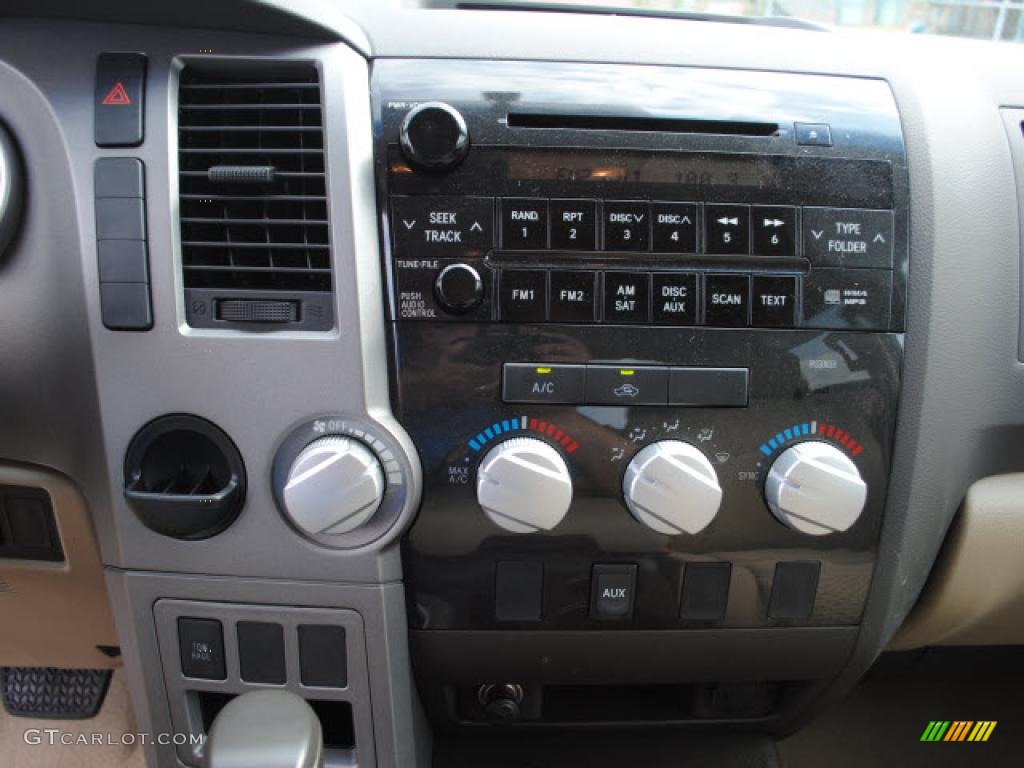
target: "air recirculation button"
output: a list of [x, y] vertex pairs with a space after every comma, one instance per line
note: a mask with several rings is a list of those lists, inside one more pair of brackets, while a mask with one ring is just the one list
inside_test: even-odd
[[125, 460], [125, 498], [141, 522], [152, 530], [163, 535], [190, 540], [208, 538], [224, 530], [236, 519], [244, 504], [246, 488], [246, 473], [240, 453], [228, 436], [214, 424], [196, 416], [177, 414], [158, 418], [141, 429], [130, 443]]

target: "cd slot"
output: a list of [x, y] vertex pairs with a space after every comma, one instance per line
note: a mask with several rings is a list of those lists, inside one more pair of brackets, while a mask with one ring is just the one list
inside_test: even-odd
[[635, 116], [510, 112], [507, 116], [507, 125], [513, 128], [558, 129], [585, 130], [608, 130], [638, 132], [652, 132], [686, 134], [704, 134], [759, 137], [772, 137], [778, 135], [779, 127], [778, 123]]

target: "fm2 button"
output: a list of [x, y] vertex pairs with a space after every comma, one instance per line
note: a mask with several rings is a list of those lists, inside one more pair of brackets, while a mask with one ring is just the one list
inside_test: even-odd
[[634, 609], [637, 569], [636, 564], [594, 564], [592, 572], [591, 618], [599, 620], [627, 620], [632, 618]]
[[503, 367], [503, 401], [509, 403], [573, 404], [583, 402], [585, 382], [585, 365], [520, 363], [506, 363]]

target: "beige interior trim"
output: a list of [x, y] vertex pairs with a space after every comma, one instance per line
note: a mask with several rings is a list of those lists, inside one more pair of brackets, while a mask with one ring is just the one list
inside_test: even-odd
[[58, 563], [0, 558], [0, 666], [44, 666], [78, 668], [106, 668], [119, 665], [119, 660], [113, 660], [96, 649], [98, 645], [117, 646], [118, 642], [107, 595], [102, 562], [84, 497], [68, 478], [51, 470], [16, 464], [0, 464], [0, 484], [44, 489], [50, 495], [66, 561]]
[[997, 645], [1024, 644], [1024, 472], [985, 478], [970, 487], [963, 506], [948, 534], [944, 550], [918, 603], [889, 646], [889, 650], [904, 650], [931, 645]]

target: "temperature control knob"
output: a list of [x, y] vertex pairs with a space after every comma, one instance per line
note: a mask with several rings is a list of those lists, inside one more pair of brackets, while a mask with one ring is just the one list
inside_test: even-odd
[[380, 506], [385, 490], [384, 473], [376, 456], [364, 443], [348, 437], [334, 436], [317, 439], [304, 448], [295, 459], [281, 494], [286, 512], [294, 524], [301, 530], [311, 535], [321, 534], [336, 535], [351, 532], [368, 521]]
[[792, 529], [811, 535], [823, 535], [848, 530], [861, 515], [865, 504], [867, 487], [856, 466], [842, 451], [830, 444], [818, 441], [798, 443], [784, 451], [774, 462], [765, 480], [765, 496], [769, 507], [776, 518]]
[[416, 106], [405, 115], [400, 127], [400, 147], [406, 158], [421, 171], [442, 171], [452, 169], [462, 161], [469, 149], [469, 135], [465, 120], [456, 109], [442, 102], [426, 102]]
[[514, 438], [501, 443], [490, 450], [479, 466], [476, 485], [478, 502], [490, 520], [505, 530], [516, 533], [528, 533], [552, 529], [561, 522], [567, 512], [572, 499], [572, 484], [568, 469], [560, 454], [549, 444], [534, 438]]
[[702, 452], [691, 444], [680, 441], [662, 441], [646, 446], [633, 459], [627, 468], [623, 483], [623, 491], [626, 505], [637, 520], [657, 532], [668, 535], [694, 534], [704, 529], [716, 515], [720, 506], [722, 493], [714, 467]]

